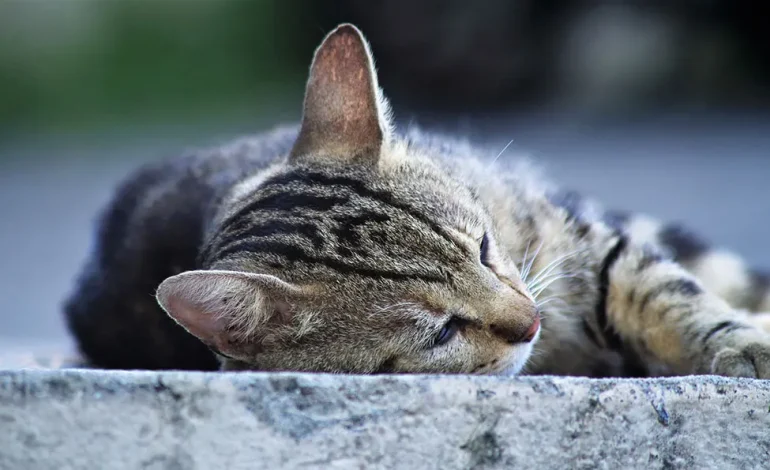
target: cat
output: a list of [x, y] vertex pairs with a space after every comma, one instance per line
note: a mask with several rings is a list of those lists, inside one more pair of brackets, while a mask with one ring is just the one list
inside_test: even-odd
[[491, 159], [493, 153], [463, 141], [412, 129], [401, 135], [393, 129], [388, 104], [379, 88], [368, 44], [357, 27], [343, 23], [325, 37], [312, 60], [300, 124], [142, 168], [122, 184], [101, 218], [96, 247], [65, 307], [67, 322], [87, 363], [99, 368], [278, 370], [360, 373], [560, 374], [597, 377], [702, 374], [770, 378], [770, 320], [761, 311], [770, 310], [770, 278], [753, 271], [731, 253], [711, 250], [694, 235], [640, 216], [600, 210], [597, 204], [551, 185], [524, 162], [505, 168]]

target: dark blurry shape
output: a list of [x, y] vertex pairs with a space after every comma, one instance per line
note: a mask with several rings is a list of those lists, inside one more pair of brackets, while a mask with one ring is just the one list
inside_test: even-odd
[[338, 0], [343, 15], [362, 29], [372, 43], [383, 84], [392, 95], [403, 95], [422, 104], [460, 108], [470, 104], [485, 105], [514, 97], [526, 97], [541, 92], [548, 85], [536, 79], [549, 65], [552, 46], [550, 37], [556, 25], [550, 25], [551, 2], [526, 1], [483, 1], [479, 2], [428, 0], [394, 0], [390, 1]]
[[351, 20], [365, 31], [379, 60], [383, 84], [402, 98], [429, 109], [473, 110], [529, 105], [543, 105], [592, 111], [623, 111], [674, 106], [750, 106], [769, 102], [770, 37], [762, 19], [767, 9], [758, 2], [733, 2], [728, 0], [656, 2], [598, 2], [574, 0], [485, 0], [477, 2], [458, 0], [337, 0], [339, 19]]

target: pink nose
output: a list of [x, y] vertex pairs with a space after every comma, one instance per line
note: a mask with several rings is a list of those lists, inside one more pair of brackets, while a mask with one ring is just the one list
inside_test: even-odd
[[524, 342], [531, 342], [536, 335], [540, 327], [540, 320], [539, 315], [536, 315], [530, 326], [525, 329], [521, 323], [518, 323], [511, 327], [506, 327], [496, 324], [491, 324], [489, 325], [491, 332], [498, 336], [510, 344], [514, 344]]
[[540, 328], [540, 319], [538, 315], [522, 339], [523, 342], [528, 342], [532, 341], [538, 332]]

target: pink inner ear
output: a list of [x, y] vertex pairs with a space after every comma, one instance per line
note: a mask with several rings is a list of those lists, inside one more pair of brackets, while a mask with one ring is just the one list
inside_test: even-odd
[[364, 39], [359, 31], [351, 25], [341, 25], [327, 36], [317, 51], [312, 64], [305, 97], [301, 129], [291, 153], [292, 160], [300, 160], [312, 155], [331, 156], [338, 159], [364, 159], [369, 163], [376, 162], [383, 139], [383, 126], [378, 109], [376, 77], [372, 68], [370, 54]]
[[[224, 354], [234, 357], [243, 354], [253, 352], [257, 338], [247, 338], [243, 336], [255, 333], [249, 329], [261, 327], [263, 323], [277, 323], [288, 324], [291, 320], [291, 305], [283, 298], [298, 289], [272, 276], [235, 272], [210, 270], [212, 271], [189, 271], [166, 279], [158, 288], [157, 297], [159, 303], [174, 320], [208, 346]], [[268, 301], [269, 294], [282, 300]]]
[[189, 332], [205, 343], [211, 346], [217, 346], [222, 342], [225, 331], [225, 321], [217, 315], [217, 312], [204, 311], [200, 305], [196, 305], [187, 301], [176, 293], [166, 296], [163, 302], [170, 316], [174, 319]]

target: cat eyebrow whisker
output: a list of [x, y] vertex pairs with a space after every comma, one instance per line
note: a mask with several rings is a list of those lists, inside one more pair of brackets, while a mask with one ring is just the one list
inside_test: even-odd
[[510, 146], [514, 141], [513, 139], [508, 142], [508, 143], [499, 153], [489, 164], [487, 168], [488, 169], [490, 169], [494, 164], [504, 153]]

